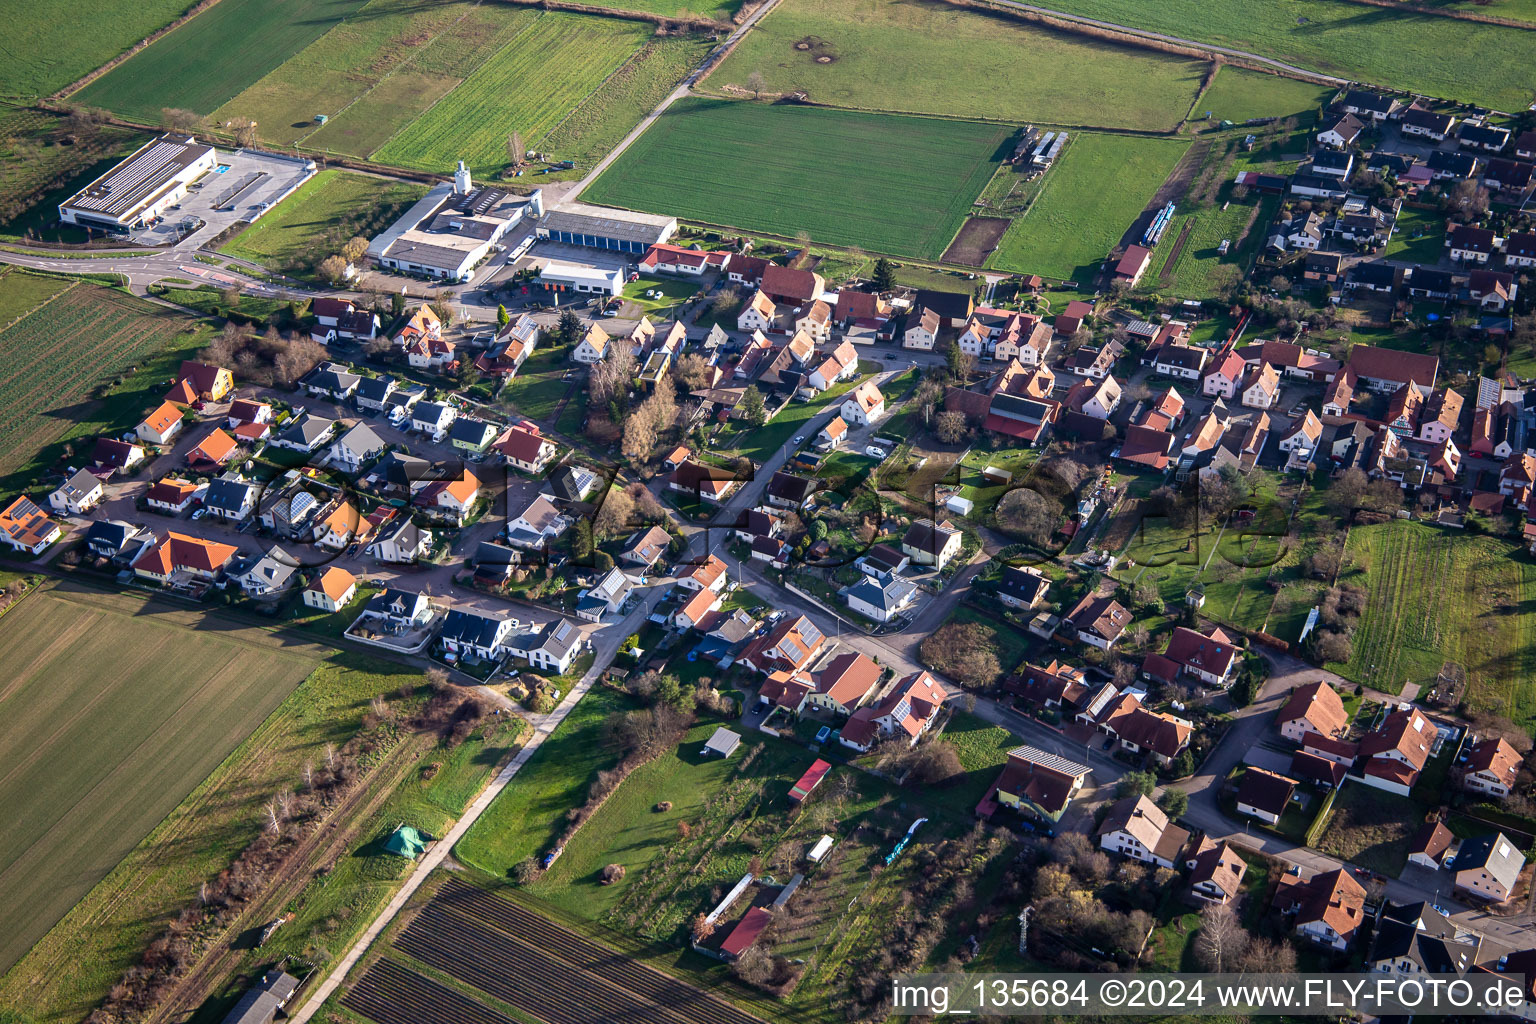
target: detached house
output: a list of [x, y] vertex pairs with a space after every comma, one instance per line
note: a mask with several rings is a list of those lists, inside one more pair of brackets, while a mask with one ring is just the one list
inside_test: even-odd
[[350, 473], [357, 473], [366, 464], [383, 453], [387, 445], [366, 423], [359, 422], [346, 431], [330, 447], [329, 460], [339, 468]]
[[1266, 410], [1272, 408], [1279, 398], [1279, 371], [1273, 366], [1267, 363], [1250, 371], [1240, 383], [1241, 395], [1240, 404], [1246, 407]]
[[941, 326], [942, 319], [936, 311], [923, 307], [912, 311], [907, 317], [902, 335], [902, 347], [907, 350], [932, 351], [935, 346]]
[[487, 661], [499, 661], [505, 654], [504, 643], [513, 628], [513, 620], [486, 616], [455, 609], [445, 615], [440, 641], [444, 650], [454, 657], [471, 657]]
[[357, 580], [349, 571], [336, 566], [330, 566], [314, 577], [301, 594], [304, 605], [323, 611], [333, 613], [340, 610], [350, 603], [356, 592]]
[[328, 439], [337, 425], [337, 421], [311, 414], [306, 412], [293, 421], [270, 442], [274, 446], [307, 453], [315, 451]]
[[1281, 736], [1294, 743], [1302, 743], [1311, 735], [1337, 739], [1347, 732], [1349, 716], [1337, 692], [1325, 681], [1321, 680], [1295, 688], [1275, 719]]
[[1508, 796], [1514, 789], [1522, 759], [1519, 753], [1501, 737], [1489, 737], [1477, 743], [1469, 750], [1466, 761], [1462, 766], [1462, 788], [1470, 792], [1501, 798]]
[[1363, 763], [1365, 784], [1407, 797], [1428, 760], [1439, 733], [1433, 724], [1417, 707], [1403, 703], [1388, 715], [1378, 728], [1360, 740], [1357, 763]]
[[169, 402], [164, 402], [136, 426], [136, 434], [143, 441], [149, 444], [164, 445], [181, 429], [183, 422], [181, 409]]
[[611, 337], [600, 325], [594, 322], [589, 325], [585, 334], [572, 351], [572, 359], [581, 364], [590, 366], [606, 358]]
[[1166, 814], [1145, 794], [1121, 799], [1113, 805], [1096, 834], [1101, 848], [1105, 851], [1155, 866], [1173, 868], [1180, 859], [1181, 852], [1189, 839], [1188, 831], [1170, 823]]
[[457, 417], [457, 408], [448, 402], [418, 402], [411, 412], [411, 426], [414, 431], [424, 434], [439, 442], [445, 437], [450, 426]]
[[903, 536], [901, 552], [918, 565], [931, 565], [937, 571], [941, 571], [960, 551], [963, 545], [963, 534], [948, 520], [936, 524], [927, 518], [914, 521]]
[[1352, 943], [1367, 919], [1364, 907], [1366, 892], [1346, 869], [1341, 868], [1314, 876], [1305, 882], [1293, 874], [1281, 874], [1274, 906], [1284, 914], [1294, 917], [1294, 929], [1297, 934], [1319, 944], [1343, 951]]
[[1463, 840], [1455, 858], [1448, 867], [1455, 879], [1455, 892], [1493, 903], [1503, 903], [1511, 897], [1525, 863], [1525, 858], [1510, 840], [1501, 833], [1496, 833]]
[[738, 315], [737, 325], [739, 331], [746, 333], [757, 331], [766, 333], [773, 330], [777, 314], [777, 308], [774, 302], [760, 289], [751, 298]]
[[808, 668], [824, 646], [826, 638], [810, 620], [803, 616], [788, 617], [770, 632], [754, 640], [746, 649], [738, 660], [744, 666], [762, 675], [775, 671], [797, 672]]
[[1236, 796], [1236, 809], [1239, 814], [1251, 816], [1271, 825], [1277, 824], [1289, 804], [1296, 785], [1295, 780], [1255, 766], [1248, 766], [1244, 771]]
[[1401, 119], [1401, 130], [1404, 135], [1413, 135], [1430, 138], [1436, 141], [1444, 141], [1457, 120], [1453, 115], [1437, 113], [1419, 107], [1415, 104], [1404, 112]]
[[541, 473], [557, 455], [558, 449], [554, 442], [541, 434], [536, 424], [526, 422], [506, 428], [491, 447], [502, 455], [508, 465], [529, 474]]
[[1080, 641], [1105, 650], [1111, 648], [1121, 637], [1131, 621], [1131, 614], [1112, 598], [1091, 593], [1082, 598], [1066, 616], [1066, 624], [1075, 634]]
[[1186, 627], [1176, 627], [1163, 656], [1206, 685], [1223, 688], [1229, 685], [1238, 662], [1237, 649], [1221, 629], [1217, 628], [1208, 636]]
[[1206, 903], [1227, 904], [1240, 893], [1247, 866], [1233, 846], [1225, 842], [1217, 843], [1203, 837], [1184, 863], [1190, 872], [1189, 879], [1192, 895]]
[[1499, 251], [1499, 240], [1492, 230], [1468, 225], [1458, 225], [1445, 237], [1451, 260], [1470, 263], [1486, 264], [1494, 254]]
[[875, 704], [861, 708], [853, 713], [839, 735], [839, 742], [853, 749], [866, 752], [882, 739], [893, 737], [904, 739], [909, 746], [915, 745], [932, 724], [937, 713], [950, 694], [929, 672], [921, 671], [902, 678]]
[[1317, 142], [1321, 145], [1340, 150], [1346, 149], [1354, 145], [1365, 127], [1355, 115], [1347, 113], [1335, 120], [1326, 128], [1317, 135]]
[[164, 583], [173, 582], [181, 578], [200, 581], [211, 581], [217, 577], [239, 551], [235, 546], [211, 541], [171, 532], [162, 540], [142, 552], [132, 565], [134, 574]]
[[865, 382], [857, 387], [843, 402], [840, 410], [842, 419], [847, 423], [854, 426], [868, 426], [885, 414], [885, 400], [883, 395], [873, 382]]
[[26, 496], [20, 496], [0, 511], [0, 542], [15, 550], [35, 555], [40, 553], [62, 535], [62, 530], [43, 509]]
[[158, 511], [175, 514], [185, 511], [197, 495], [199, 489], [197, 485], [189, 481], [167, 477], [151, 485], [145, 493], [145, 501], [149, 507]]
[[99, 505], [104, 495], [102, 481], [88, 470], [80, 469], [67, 478], [49, 497], [49, 504], [55, 511], [75, 515], [82, 515]]
[[401, 516], [380, 527], [374, 541], [368, 545], [367, 553], [378, 560], [391, 563], [411, 563], [425, 557], [431, 551], [433, 540], [432, 531], [418, 527], [407, 517]]

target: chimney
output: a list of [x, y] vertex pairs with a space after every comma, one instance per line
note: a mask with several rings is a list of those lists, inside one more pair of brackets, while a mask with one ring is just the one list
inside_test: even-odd
[[458, 194], [468, 194], [471, 190], [472, 184], [471, 175], [463, 160], [459, 160], [454, 177], [454, 191]]

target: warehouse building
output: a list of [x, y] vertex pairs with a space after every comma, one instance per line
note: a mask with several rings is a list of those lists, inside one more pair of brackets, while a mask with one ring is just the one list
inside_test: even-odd
[[215, 149], [190, 137], [177, 137], [167, 134], [149, 142], [112, 169], [58, 207], [61, 222], [120, 233], [130, 231], [162, 216], [167, 209], [185, 197], [189, 186], [216, 167]]
[[667, 242], [677, 231], [677, 218], [594, 206], [577, 202], [567, 202], [551, 210], [538, 224], [536, 231], [538, 238], [561, 243], [643, 255], [651, 246]]
[[497, 187], [473, 187], [470, 172], [460, 160], [452, 185], [445, 183], [432, 189], [392, 226], [369, 243], [368, 256], [383, 268], [457, 282], [469, 281], [475, 267], [485, 260], [507, 232], [529, 214], [536, 217], [543, 212], [542, 191], [536, 190], [526, 197]]
[[625, 274], [619, 269], [609, 269], [552, 261], [542, 267], [538, 282], [554, 292], [571, 292], [617, 296], [622, 292]]

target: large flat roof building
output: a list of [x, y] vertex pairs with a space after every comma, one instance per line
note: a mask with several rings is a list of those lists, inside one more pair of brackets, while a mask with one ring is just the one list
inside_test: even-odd
[[624, 281], [623, 271], [616, 269], [606, 269], [552, 261], [542, 267], [539, 282], [555, 292], [565, 291], [606, 294], [612, 296], [621, 295]]
[[550, 210], [540, 221], [536, 229], [537, 237], [568, 244], [644, 255], [652, 246], [667, 242], [677, 230], [677, 218], [596, 206], [570, 201]]
[[389, 228], [370, 242], [367, 254], [382, 267], [452, 281], [469, 281], [473, 270], [491, 252], [491, 248], [528, 213], [539, 215], [542, 211], [542, 193], [539, 189], [526, 196], [495, 187], [474, 188], [462, 161], [452, 184], [445, 183], [432, 189]]
[[177, 137], [167, 134], [151, 141], [59, 206], [60, 221], [81, 226], [121, 232], [136, 228], [161, 216], [167, 208], [185, 196], [189, 186], [214, 168], [217, 159], [214, 148], [191, 137]]

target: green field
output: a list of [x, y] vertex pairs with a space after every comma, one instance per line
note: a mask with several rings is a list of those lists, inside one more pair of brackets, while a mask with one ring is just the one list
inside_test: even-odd
[[1333, 91], [1316, 84], [1222, 65], [1210, 87], [1196, 105], [1195, 117], [1203, 117], [1208, 111], [1213, 121], [1227, 120], [1241, 122], [1254, 118], [1281, 117], [1314, 112], [1331, 97]]
[[0, 803], [8, 809], [8, 827], [0, 841], [0, 906], [9, 908], [0, 945], [0, 966], [9, 968], [225, 759], [312, 670], [317, 660], [314, 652], [282, 650], [269, 642], [248, 643], [237, 634], [191, 631], [127, 609], [74, 598], [67, 584], [34, 594], [5, 616], [0, 636], [0, 660], [9, 667], [0, 694], [0, 749], [6, 769], [0, 777]]
[[333, 254], [352, 236], [371, 237], [393, 222], [427, 191], [424, 185], [333, 169], [324, 169], [281, 205], [220, 248], [223, 253], [263, 264], [273, 270], [298, 276], [309, 275], [320, 261]]
[[516, 130], [530, 149], [537, 149], [547, 134], [638, 50], [652, 30], [650, 24], [563, 13], [545, 13], [472, 74], [462, 84], [403, 129], [375, 154], [375, 160], [400, 166], [434, 170], [450, 168], [461, 158], [480, 175], [497, 171], [507, 164], [507, 135]]
[[[692, 98], [675, 104], [582, 194], [584, 200], [791, 237], [806, 230], [818, 241], [910, 256], [938, 258], [958, 230], [971, 203], [991, 176], [1010, 130], [974, 123], [814, 108]], [[753, 181], [795, 182], [793, 189], [742, 188], [743, 172], [750, 167]], [[944, 154], [938, 170], [933, 164], [936, 154]]]
[[117, 56], [178, 17], [192, 4], [187, 0], [140, 0], [126, 5], [118, 0], [27, 0], [11, 7], [5, 47], [5, 72], [0, 77], [0, 96], [30, 99], [60, 90]]
[[63, 278], [44, 277], [0, 267], [0, 329], [27, 314], [46, 301], [70, 288], [73, 282]]
[[[540, 16], [537, 11], [523, 7], [476, 4], [467, 0], [422, 5], [411, 0], [374, 0], [358, 15], [339, 24], [221, 106], [214, 114], [215, 121], [245, 116], [257, 120], [262, 137], [282, 146], [297, 145], [364, 157], [453, 88]], [[330, 120], [322, 128], [313, 120], [322, 113]]]
[[1432, 684], [1445, 661], [1464, 666], [1468, 679], [1467, 702], [1474, 708], [1494, 710], [1529, 728], [1536, 720], [1536, 614], [1530, 605], [1536, 594], [1536, 565], [1514, 544], [1413, 523], [1393, 523], [1373, 526], [1357, 526], [1350, 530], [1347, 551], [1364, 570], [1343, 577], [1366, 587], [1369, 598], [1353, 639], [1353, 656], [1348, 664], [1331, 666], [1347, 677], [1392, 694], [1408, 683]]
[[[80, 282], [0, 332], [0, 358], [9, 369], [0, 382], [0, 435], [7, 439], [0, 453], [0, 479], [13, 486], [27, 482], [22, 471], [35, 471], [59, 455], [63, 440], [101, 431], [119, 432], [133, 427], [150, 398], [125, 380], [123, 386], [115, 385], [116, 375], [172, 349], [185, 355], [195, 322], [110, 288]], [[32, 303], [41, 287], [32, 276], [13, 272], [0, 278], [0, 309]], [[166, 367], [158, 367], [153, 380], [139, 386], [164, 389]], [[103, 401], [93, 398], [104, 382], [112, 391]]]
[[1047, 173], [1045, 185], [1030, 211], [1012, 224], [989, 263], [991, 267], [1089, 283], [1101, 264], [1158, 190], [1188, 148], [1188, 141], [1086, 133], [1073, 135], [1065, 152]]
[[163, 108], [183, 108], [207, 115], [363, 7], [365, 0], [288, 0], [283, 4], [260, 0], [222, 0], [72, 96], [74, 102], [103, 107], [123, 116], [157, 123]]
[[1061, 0], [1053, 9], [1128, 26], [1223, 45], [1344, 78], [1512, 111], [1523, 110], [1531, 100], [1529, 68], [1536, 62], [1536, 34], [1520, 29], [1494, 26], [1406, 10], [1397, 11], [1338, 0], [1233, 0], [1215, 4], [1194, 0], [1174, 0], [1153, 4], [1140, 0]]
[[806, 91], [816, 103], [860, 108], [1116, 128], [1169, 130], [1186, 115], [1207, 66], [1201, 62], [1111, 45], [932, 0], [783, 0], [706, 80], [710, 89], [750, 89], [750, 75], [761, 74], [767, 92]]
[[1405, 206], [1401, 210], [1383, 254], [1385, 258], [1394, 259], [1434, 266], [1449, 252], [1445, 249], [1446, 218], [1437, 211], [1412, 208]]
[[[1263, 246], [1265, 230], [1279, 204], [1279, 197], [1252, 196], [1245, 201], [1229, 200], [1230, 187], [1223, 186], [1220, 202], [1200, 205], [1187, 214], [1178, 214], [1169, 225], [1149, 274], [1152, 289], [1182, 299], [1213, 299], [1241, 280], [1255, 252]], [[1231, 242], [1226, 256], [1219, 254], [1222, 241]], [[1182, 237], [1184, 244], [1175, 258], [1173, 248]]]

